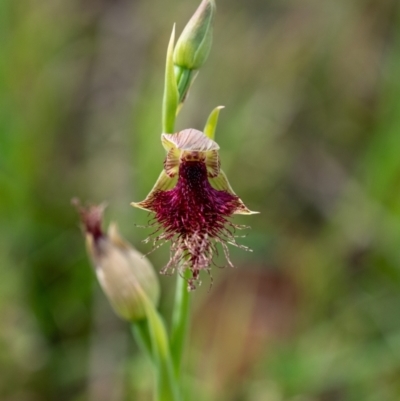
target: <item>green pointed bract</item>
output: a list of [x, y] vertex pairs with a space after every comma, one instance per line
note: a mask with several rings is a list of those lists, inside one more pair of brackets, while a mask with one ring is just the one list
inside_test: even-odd
[[164, 133], [174, 133], [175, 120], [179, 101], [179, 94], [176, 81], [174, 69], [173, 54], [174, 43], [175, 39], [175, 25], [174, 25], [168, 46], [167, 53], [166, 62], [165, 79], [164, 92], [162, 112], [162, 125]]
[[212, 43], [213, 22], [216, 10], [215, 0], [203, 0], [194, 14], [187, 24], [177, 42], [174, 53], [174, 63], [179, 66], [192, 70], [199, 69], [204, 63], [208, 57]]
[[204, 134], [209, 138], [213, 140], [214, 139], [217, 125], [220, 111], [225, 107], [223, 106], [218, 106], [211, 112], [206, 123], [204, 130]]

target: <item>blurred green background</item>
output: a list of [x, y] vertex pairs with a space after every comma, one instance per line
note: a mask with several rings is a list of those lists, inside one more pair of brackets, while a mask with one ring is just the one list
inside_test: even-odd
[[[208, 276], [193, 294], [192, 330], [186, 360], [186, 385], [190, 401], [394, 401], [400, 400], [400, 5], [398, 0], [219, 0], [212, 53], [196, 81], [177, 123], [177, 128], [202, 128], [210, 110], [220, 104], [227, 106], [221, 114], [217, 135], [223, 166], [235, 190], [251, 209], [261, 211], [261, 215], [235, 218], [236, 222], [253, 226], [242, 243], [254, 249], [252, 253], [232, 249], [232, 260], [237, 268], [213, 269], [214, 285], [210, 291]], [[74, 195], [85, 201], [108, 201], [107, 221], [117, 220], [124, 235], [144, 253], [151, 248], [140, 242], [149, 232], [134, 225], [147, 223], [147, 214], [128, 205], [131, 201], [144, 199], [161, 170], [164, 152], [160, 144], [160, 115], [166, 47], [173, 21], [180, 32], [199, 2], [193, 0], [0, 0], [0, 400], [5, 401], [146, 401], [151, 399], [153, 379], [150, 362], [138, 352], [127, 325], [114, 315], [89, 266], [76, 214], [69, 202]], [[163, 288], [162, 312], [169, 317], [176, 278], [161, 277]], [[161, 249], [149, 256], [158, 269], [168, 260], [168, 249]]]

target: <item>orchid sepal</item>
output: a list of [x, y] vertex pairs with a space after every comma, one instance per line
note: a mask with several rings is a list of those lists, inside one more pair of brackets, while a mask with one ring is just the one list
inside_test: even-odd
[[152, 210], [148, 207], [154, 194], [160, 191], [166, 191], [171, 189], [175, 186], [177, 179], [169, 176], [163, 168], [157, 180], [152, 189], [144, 200], [140, 202], [131, 202], [131, 206], [144, 210], [152, 212]]

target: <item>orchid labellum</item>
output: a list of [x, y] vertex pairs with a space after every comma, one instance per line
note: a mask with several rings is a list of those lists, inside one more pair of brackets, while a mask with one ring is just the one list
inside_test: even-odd
[[165, 272], [172, 268], [179, 268], [180, 273], [187, 268], [191, 269], [192, 277], [188, 284], [193, 288], [201, 270], [209, 271], [216, 248], [217, 243], [221, 244], [229, 264], [231, 265], [227, 244], [242, 247], [235, 242], [234, 231], [237, 226], [229, 221], [229, 217], [235, 214], [253, 214], [233, 191], [224, 173], [220, 168], [219, 147], [217, 143], [206, 136], [203, 132], [193, 129], [187, 129], [174, 134], [162, 134], [162, 143], [167, 152], [163, 170], [152, 190], [142, 202], [132, 203], [133, 206], [155, 213], [154, 225], [162, 232], [154, 238], [154, 241], [171, 241], [171, 257], [169, 262], [163, 270]]

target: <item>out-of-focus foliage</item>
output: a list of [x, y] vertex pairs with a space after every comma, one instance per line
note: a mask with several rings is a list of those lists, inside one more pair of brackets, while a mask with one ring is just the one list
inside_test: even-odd
[[[220, 104], [227, 106], [221, 113], [216, 138], [221, 147], [222, 164], [238, 194], [251, 209], [262, 213], [252, 218], [252, 230], [241, 241], [255, 252], [231, 251], [237, 269], [214, 269], [214, 283], [210, 292], [208, 276], [194, 295], [193, 329], [187, 357], [187, 389], [190, 401], [398, 401], [400, 397], [400, 3], [396, 0], [286, 0], [219, 0], [212, 50], [177, 121], [178, 128], [202, 128], [211, 109]], [[72, 197], [109, 203], [108, 215], [119, 222], [123, 233], [144, 253], [151, 248], [139, 242], [149, 233], [133, 224], [146, 224], [147, 214], [132, 209], [128, 203], [145, 197], [161, 168], [164, 154], [160, 142], [160, 118], [165, 52], [173, 21], [177, 23], [178, 34], [197, 5], [197, 1], [169, 0], [1, 0], [0, 5], [0, 395], [1, 401], [83, 400], [150, 400], [152, 378], [149, 362], [138, 353], [125, 324], [117, 319], [99, 290], [85, 254], [76, 215], [69, 202]], [[168, 312], [174, 281], [173, 277], [163, 277], [163, 312]], [[162, 248], [149, 257], [161, 269], [169, 251]], [[235, 218], [238, 223], [249, 224], [248, 219]]]

